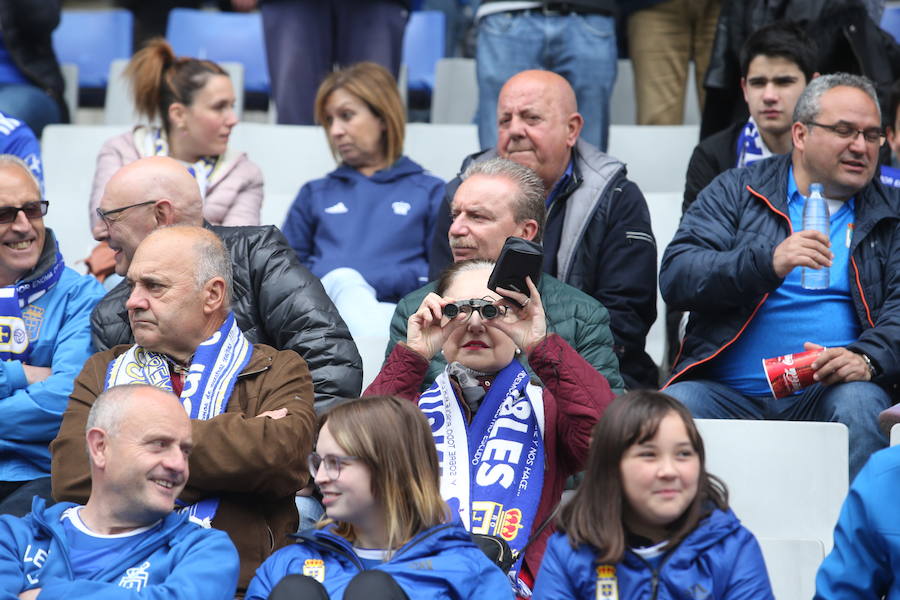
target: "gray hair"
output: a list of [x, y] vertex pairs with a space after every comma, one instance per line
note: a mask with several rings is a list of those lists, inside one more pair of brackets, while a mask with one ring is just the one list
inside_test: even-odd
[[480, 175], [492, 177], [505, 177], [514, 183], [519, 191], [513, 200], [514, 212], [514, 219], [518, 224], [530, 219], [537, 222], [537, 232], [533, 241], [541, 242], [546, 218], [546, 207], [545, 202], [546, 190], [540, 177], [531, 169], [504, 158], [493, 158], [488, 160], [474, 163], [468, 167], [462, 175], [460, 179], [465, 180], [474, 175]]
[[207, 282], [216, 277], [221, 277], [225, 283], [225, 296], [223, 305], [225, 309], [230, 308], [233, 289], [233, 267], [229, 251], [218, 236], [212, 235], [199, 237], [196, 241], [194, 247], [196, 254], [196, 284], [198, 289], [202, 288]]
[[875, 88], [871, 80], [864, 76], [841, 72], [819, 76], [811, 80], [801, 94], [794, 109], [793, 118], [794, 122], [808, 123], [816, 119], [821, 109], [820, 102], [821, 96], [828, 91], [836, 87], [843, 86], [859, 89], [868, 95], [873, 101], [877, 110], [880, 123], [881, 117], [880, 105]]
[[34, 184], [39, 196], [41, 195], [42, 186], [40, 182], [25, 162], [18, 156], [11, 154], [0, 154], [0, 168], [12, 166], [18, 167], [24, 171], [30, 181]]

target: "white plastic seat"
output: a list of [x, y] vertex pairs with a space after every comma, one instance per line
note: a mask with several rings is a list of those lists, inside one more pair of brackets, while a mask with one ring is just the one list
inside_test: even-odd
[[795, 600], [812, 598], [815, 592], [815, 578], [819, 567], [825, 556], [824, 547], [819, 540], [779, 539], [758, 539], [765, 560], [775, 599], [780, 600]]
[[697, 423], [705, 443], [708, 471], [722, 479], [728, 485], [731, 506], [744, 525], [759, 538], [820, 540], [827, 553], [833, 545], [833, 531], [848, 489], [848, 430], [843, 424], [810, 422], [697, 419]]
[[890, 442], [891, 447], [895, 445], [900, 445], [900, 424], [895, 424], [891, 429]]
[[643, 193], [662, 193], [677, 192], [683, 194], [688, 163], [694, 148], [699, 141], [699, 126], [693, 125], [669, 126], [638, 126], [614, 125], [610, 127], [609, 148], [608, 153], [626, 164], [629, 179], [636, 183]]
[[473, 124], [478, 104], [478, 86], [476, 72], [475, 60], [466, 58], [443, 58], [437, 62], [435, 74], [435, 85], [432, 97], [431, 122], [435, 124]]
[[[677, 230], [681, 215], [682, 193], [646, 193], [645, 197], [650, 212], [652, 229], [657, 245], [657, 273], [665, 249], [672, 239]], [[666, 341], [665, 326], [665, 304], [658, 289], [657, 296], [657, 317], [648, 334], [645, 346], [647, 352], [657, 365], [661, 365], [664, 358]]]

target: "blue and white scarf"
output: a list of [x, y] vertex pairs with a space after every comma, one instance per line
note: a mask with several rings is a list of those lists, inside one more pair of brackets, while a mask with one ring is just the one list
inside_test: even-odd
[[739, 136], [736, 149], [737, 153], [737, 157], [735, 166], [739, 168], [744, 167], [752, 163], [772, 156], [773, 154], [767, 147], [760, 134], [754, 119], [751, 117], [743, 128]]
[[886, 186], [894, 188], [900, 188], [900, 168], [896, 168], [891, 166], [883, 165], [880, 168], [880, 181]]
[[[420, 397], [418, 405], [429, 421], [435, 441], [441, 471], [440, 484], [442, 497], [458, 515], [465, 528], [473, 533], [499, 536], [506, 540], [514, 551], [521, 551], [528, 539], [534, 525], [543, 485], [544, 471], [544, 410], [542, 389], [529, 383], [529, 376], [518, 361], [513, 361], [498, 373], [471, 423], [467, 425], [461, 402], [454, 392], [446, 369]], [[528, 589], [518, 578], [522, 559], [521, 555], [508, 574], [520, 593]]]
[[36, 301], [50, 290], [59, 280], [64, 270], [65, 266], [61, 253], [57, 250], [53, 265], [36, 278], [0, 288], [0, 360], [16, 360], [27, 362], [31, 353], [31, 347], [27, 326], [22, 309]]
[[[225, 412], [239, 374], [248, 363], [253, 351], [253, 345], [238, 328], [233, 313], [229, 313], [222, 326], [208, 339], [198, 346], [185, 379], [180, 399], [190, 419], [207, 420]], [[108, 368], [104, 389], [118, 385], [147, 384], [170, 391], [173, 390], [167, 359], [164, 355], [148, 351], [138, 345], [134, 345], [127, 351], [112, 361]], [[209, 527], [218, 507], [219, 498], [207, 498], [181, 509], [189, 514], [191, 520], [205, 527]]]
[[[205, 199], [209, 183], [216, 168], [219, 164], [219, 157], [202, 157], [197, 161], [187, 166], [188, 170], [197, 182], [200, 189], [201, 198]], [[147, 147], [144, 148], [144, 156], [170, 156], [169, 151], [169, 146], [166, 138], [160, 128], [153, 128], [151, 135], [147, 135]]]

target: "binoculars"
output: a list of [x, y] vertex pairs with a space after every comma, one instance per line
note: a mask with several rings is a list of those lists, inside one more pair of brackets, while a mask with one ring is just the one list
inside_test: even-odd
[[481, 299], [470, 299], [445, 305], [443, 308], [443, 315], [451, 319], [455, 318], [461, 312], [466, 315], [467, 320], [473, 312], [478, 312], [482, 318], [488, 320], [493, 319], [506, 313], [507, 307], [494, 305], [492, 301]]

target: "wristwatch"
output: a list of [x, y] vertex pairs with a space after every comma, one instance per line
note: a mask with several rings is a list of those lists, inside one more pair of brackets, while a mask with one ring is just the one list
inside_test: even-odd
[[876, 378], [879, 373], [879, 371], [875, 364], [865, 353], [861, 352], [855, 352], [863, 359], [866, 364], [868, 368], [872, 379]]

